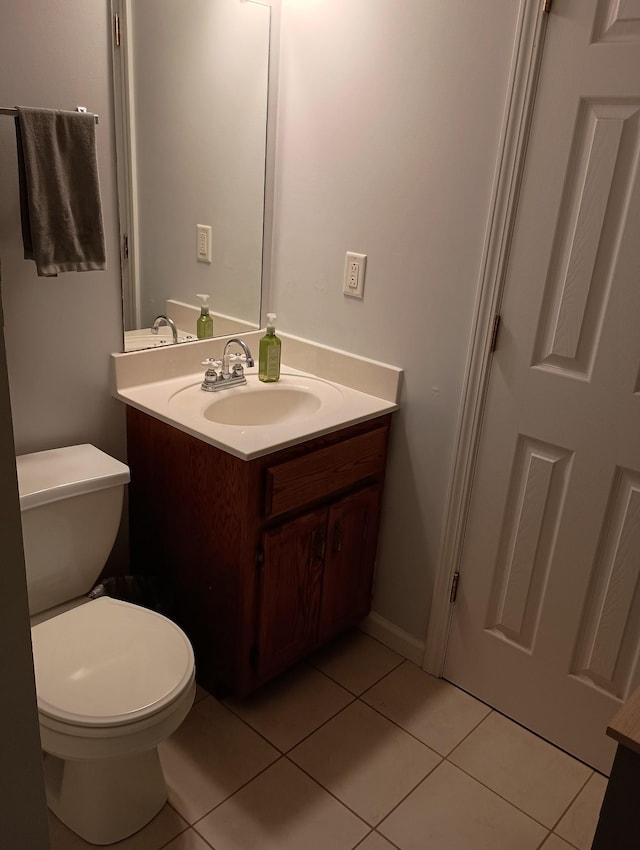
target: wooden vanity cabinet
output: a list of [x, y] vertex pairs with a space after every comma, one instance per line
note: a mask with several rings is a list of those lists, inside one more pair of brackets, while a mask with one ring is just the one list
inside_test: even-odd
[[266, 530], [263, 534], [259, 581], [257, 664], [260, 673], [267, 677], [275, 674], [366, 615], [370, 607], [371, 585], [375, 555], [380, 487], [375, 485], [358, 491], [330, 505]]
[[390, 414], [250, 461], [241, 460], [129, 406], [127, 410], [128, 454], [130, 469], [130, 534], [133, 571], [164, 576], [170, 587], [176, 605], [175, 616], [194, 644], [198, 680], [207, 689], [218, 694], [245, 695], [341, 631], [358, 622], [369, 612], [390, 422]]

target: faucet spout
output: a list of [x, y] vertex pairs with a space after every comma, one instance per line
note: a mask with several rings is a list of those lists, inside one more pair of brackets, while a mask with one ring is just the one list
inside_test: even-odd
[[223, 357], [223, 363], [228, 363], [229, 354], [228, 350], [232, 343], [236, 344], [242, 349], [246, 359], [246, 363], [248, 367], [254, 366], [254, 360], [250, 350], [246, 342], [239, 338], [232, 338], [227, 341], [224, 348]]
[[157, 334], [160, 326], [165, 325], [171, 328], [173, 339], [173, 344], [178, 344], [178, 332], [174, 321], [170, 318], [161, 314], [155, 318], [150, 330], [152, 334]]

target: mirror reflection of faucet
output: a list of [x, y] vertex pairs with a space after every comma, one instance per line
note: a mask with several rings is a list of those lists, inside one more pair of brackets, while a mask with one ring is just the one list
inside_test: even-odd
[[[231, 338], [225, 345], [222, 360], [217, 360], [213, 358], [208, 358], [201, 363], [207, 367], [200, 389], [209, 392], [215, 392], [236, 386], [240, 386], [247, 383], [244, 372], [243, 361], [249, 368], [255, 364], [248, 345], [241, 338]], [[232, 354], [229, 350], [230, 346], [235, 343], [242, 349], [243, 355]], [[233, 358], [233, 366], [230, 365]]]
[[153, 322], [150, 329], [152, 334], [157, 335], [159, 327], [165, 325], [171, 328], [173, 339], [173, 344], [178, 344], [178, 332], [174, 321], [170, 318], [164, 315], [158, 315]]

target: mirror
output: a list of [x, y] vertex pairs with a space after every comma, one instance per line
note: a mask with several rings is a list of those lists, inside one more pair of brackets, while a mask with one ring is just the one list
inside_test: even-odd
[[[268, 148], [268, 114], [274, 109], [268, 94], [274, 57], [270, 50], [272, 7], [253, 0], [191, 0], [187, 5], [170, 0], [112, 0], [121, 45], [114, 46], [114, 80], [121, 232], [125, 351], [173, 343], [172, 328], [162, 325], [154, 335], [150, 328], [157, 315], [169, 316], [176, 326], [179, 342], [196, 338], [196, 321], [200, 313], [198, 293], [209, 295], [214, 337], [260, 327], [262, 295], [269, 265], [264, 261], [270, 239], [270, 198], [272, 163]], [[204, 245], [198, 236], [198, 226], [206, 226]]]

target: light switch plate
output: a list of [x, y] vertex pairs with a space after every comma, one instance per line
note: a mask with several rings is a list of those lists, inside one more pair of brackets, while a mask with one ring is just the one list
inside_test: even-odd
[[198, 262], [212, 263], [212, 226], [197, 224], [197, 237], [196, 254]]

